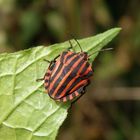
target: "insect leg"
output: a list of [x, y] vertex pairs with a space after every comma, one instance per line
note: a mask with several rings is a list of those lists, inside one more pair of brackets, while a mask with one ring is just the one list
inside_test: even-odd
[[42, 59], [46, 62], [50, 63], [52, 62], [46, 59]]
[[[54, 65], [50, 65], [48, 69], [43, 78], [36, 79], [37, 82], [48, 79], [48, 78], [50, 75], [52, 68], [53, 70]], [[51, 61], [51, 63], [52, 63], [52, 62]]]
[[69, 40], [70, 47], [69, 48], [69, 49], [73, 48], [71, 41]]
[[49, 67], [46, 74], [45, 74], [43, 78], [40, 78], [36, 80], [38, 82], [44, 80], [45, 80], [46, 75], [49, 76], [50, 76], [51, 71], [53, 68], [55, 64], [55, 59], [54, 61], [50, 61], [45, 59], [43, 60], [49, 63], [50, 63], [49, 66]]
[[48, 82], [47, 79], [49, 79], [49, 78], [51, 71], [50, 67], [49, 67], [43, 78], [36, 79], [37, 82], [44, 80], [46, 81], [44, 82]]
[[37, 82], [44, 80], [44, 76], [43, 78], [36, 79]]

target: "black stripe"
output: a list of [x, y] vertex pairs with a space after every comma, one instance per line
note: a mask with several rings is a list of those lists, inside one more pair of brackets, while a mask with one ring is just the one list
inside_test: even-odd
[[80, 78], [83, 79], [81, 80], [86, 79], [92, 76], [93, 75], [93, 71], [87, 71], [89, 72], [85, 75], [82, 75], [84, 76]]
[[[60, 95], [67, 85], [77, 74], [77, 73], [84, 61], [82, 60], [81, 60], [76, 68], [72, 70], [70, 74], [63, 84], [62, 87], [61, 86], [56, 95], [57, 97], [60, 96]], [[58, 81], [56, 81], [57, 83], [55, 84], [58, 84], [61, 80], [61, 79], [60, 77]], [[70, 71], [69, 70], [65, 72], [67, 73], [66, 74]], [[72, 65], [71, 66], [69, 69], [71, 69]], [[73, 64], [76, 62], [75, 60]], [[64, 74], [63, 78], [65, 76]], [[80, 59], [80, 58], [79, 57], [79, 59]]]
[[[75, 84], [72, 84], [68, 91], [69, 93], [77, 84], [81, 83], [82, 79], [80, 78], [78, 79], [73, 83]], [[79, 87], [78, 86], [76, 90], [80, 89], [79, 88], [85, 86], [83, 84], [79, 86]]]
[[60, 57], [60, 61], [63, 62], [65, 55], [69, 52], [63, 52]]
[[83, 69], [80, 74], [81, 74], [81, 75], [85, 73], [85, 72], [89, 66], [90, 65], [89, 62], [86, 62], [86, 64], [84, 68]]
[[[49, 93], [50, 95], [53, 94], [54, 91], [57, 87], [61, 80], [63, 80], [63, 77], [67, 74], [69, 70], [73, 65], [80, 57], [81, 56], [78, 56], [76, 57], [65, 67], [60, 76], [54, 84], [52, 88]], [[65, 82], [60, 89], [62, 89], [62, 91], [65, 87], [67, 83], [67, 81], [65, 81]], [[69, 75], [71, 76], [67, 78], [70, 80], [71, 80], [71, 77], [75, 76], [76, 70], [73, 74], [75, 75]], [[59, 92], [57, 96], [56, 94], [56, 97], [60, 94], [62, 93], [58, 91]], [[79, 68], [78, 66], [77, 68]], [[75, 70], [75, 69], [74, 68], [74, 70]], [[51, 80], [52, 80], [52, 79], [51, 78]]]
[[[65, 82], [62, 86], [58, 91], [56, 95], [56, 97], [59, 97], [65, 88], [68, 83], [76, 76], [81, 66], [83, 65], [84, 61], [85, 60], [81, 60], [78, 66], [72, 71], [70, 75], [66, 80]], [[85, 79], [89, 78], [89, 75], [87, 75], [83, 77], [81, 78], [82, 77], [78, 77], [74, 83], [67, 89], [66, 94], [66, 95], [69, 94], [70, 90], [82, 80]], [[85, 68], [84, 69], [83, 74], [88, 68], [89, 67]], [[57, 84], [59, 84], [60, 81], [59, 80]]]
[[75, 55], [76, 55], [78, 54], [73, 52], [72, 54], [66, 57], [65, 63]]
[[56, 76], [60, 69], [61, 69], [63, 65], [64, 64], [60, 62], [63, 62], [64, 58], [67, 53], [68, 52], [63, 52], [60, 57], [60, 61], [59, 59], [60, 63], [59, 66], [53, 77], [51, 79], [53, 80]]
[[93, 71], [89, 71], [87, 74], [87, 77], [91, 77], [93, 75]]
[[[82, 77], [78, 77], [75, 81], [69, 88], [67, 91], [67, 95], [69, 93], [72, 88], [74, 88], [74, 86], [78, 84], [80, 82], [82, 82], [80, 81], [88, 78], [92, 75], [88, 75], [88, 74]], [[81, 73], [83, 73], [81, 74], [85, 73], [88, 68], [89, 67], [84, 67], [84, 71], [83, 69]], [[89, 72], [91, 74], [92, 72], [93, 71]], [[66, 83], [67, 83], [67, 82], [66, 81]], [[61, 90], [61, 92], [62, 92], [62, 91]]]
[[[60, 57], [60, 62], [59, 66], [57, 70], [53, 76], [52, 78], [51, 76], [50, 82], [52, 82], [55, 78], [63, 66], [63, 64], [64, 58], [67, 53], [68, 52], [63, 52], [61, 56], [60, 55], [61, 59]], [[71, 57], [75, 55], [73, 54], [70, 55]], [[66, 58], [67, 58], [67, 57], [66, 56]]]

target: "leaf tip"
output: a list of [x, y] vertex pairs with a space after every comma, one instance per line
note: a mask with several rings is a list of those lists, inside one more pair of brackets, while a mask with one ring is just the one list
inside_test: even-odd
[[112, 29], [114, 32], [115, 34], [116, 32], [116, 36], [122, 29], [121, 27], [117, 27]]
[[117, 30], [115, 31], [119, 33], [122, 29], [121, 27], [117, 27], [113, 29]]

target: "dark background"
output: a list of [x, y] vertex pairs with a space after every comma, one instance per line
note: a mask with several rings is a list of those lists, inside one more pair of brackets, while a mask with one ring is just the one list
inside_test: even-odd
[[88, 88], [88, 92], [76, 103], [72, 107], [69, 111], [68, 117], [59, 131], [58, 140], [140, 140], [140, 1], [138, 0], [60, 0], [0, 0], [0, 52], [13, 52], [39, 45], [47, 45], [62, 42], [72, 38], [73, 35], [76, 38], [82, 38], [94, 35], [114, 27], [121, 27], [122, 30], [118, 37], [113, 40], [108, 46], [115, 49], [111, 52], [105, 52], [101, 53], [93, 64], [93, 67], [95, 71], [93, 76], [92, 83]]

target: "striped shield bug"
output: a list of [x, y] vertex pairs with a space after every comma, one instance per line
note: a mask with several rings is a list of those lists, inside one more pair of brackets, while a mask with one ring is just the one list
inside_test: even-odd
[[[46, 73], [45, 74], [43, 78], [37, 80], [44, 80], [44, 84], [45, 90], [53, 100], [64, 102], [71, 101], [74, 99], [78, 99], [83, 95], [85, 91], [85, 87], [89, 84], [90, 78], [93, 74], [93, 70], [91, 65], [88, 61], [89, 57], [93, 54], [89, 55], [83, 51], [78, 41], [75, 39], [81, 51], [79, 52], [74, 52], [69, 50], [67, 51], [62, 52], [59, 57], [58, 57], [52, 61], [44, 60], [46, 61], [49, 63], [50, 63]], [[73, 48], [71, 41], [69, 41], [70, 45], [70, 48]], [[100, 50], [100, 51], [109, 50], [110, 48], [102, 50]], [[95, 53], [100, 52], [98, 51], [93, 52]]]

